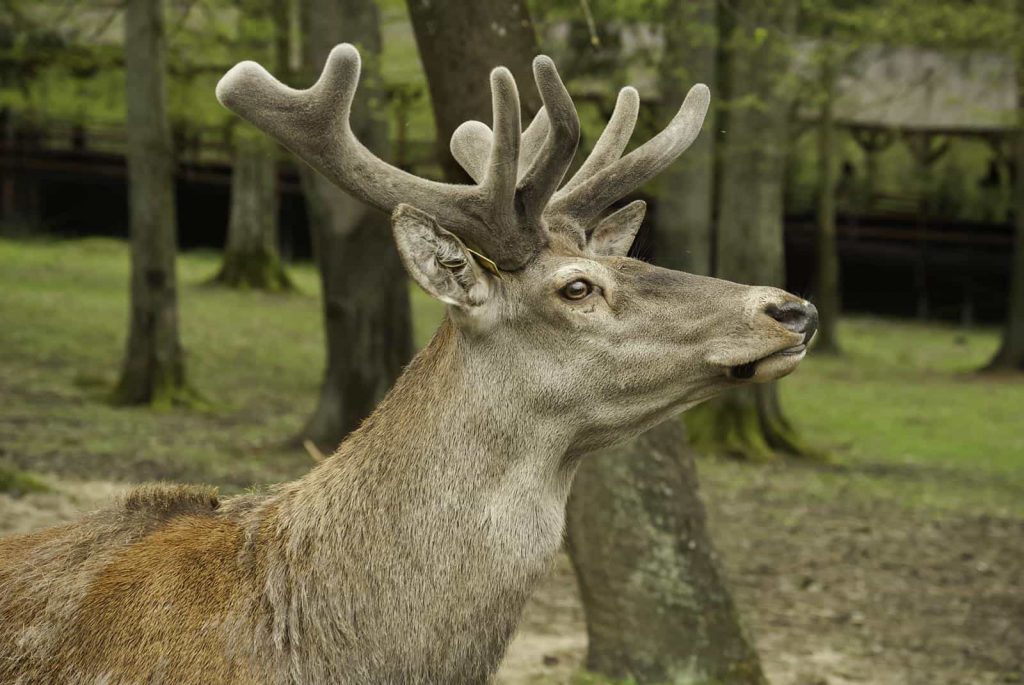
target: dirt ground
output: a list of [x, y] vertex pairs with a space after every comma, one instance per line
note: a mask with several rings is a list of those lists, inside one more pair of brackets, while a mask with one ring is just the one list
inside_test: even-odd
[[[1024, 682], [1024, 520], [917, 511], [849, 490], [824, 499], [795, 497], [800, 490], [786, 483], [805, 476], [797, 469], [759, 468], [758, 475], [737, 485], [730, 469], [705, 469], [703, 488], [714, 536], [745, 621], [756, 640], [767, 674], [774, 685], [845, 685], [853, 682], [886, 685], [977, 685]], [[497, 680], [504, 685], [568, 683], [586, 651], [585, 627], [569, 562], [562, 557], [531, 603]], [[72, 518], [81, 510], [95, 507], [124, 487], [112, 484], [61, 482], [56, 493], [30, 495], [17, 499], [0, 494], [0, 532], [25, 531]]]
[[[1024, 520], [912, 510], [850, 488], [825, 501], [797, 499], [807, 468], [759, 468], [759, 476], [737, 487], [730, 469], [705, 469], [702, 486], [715, 540], [746, 625], [754, 637], [767, 675], [774, 685], [983, 685], [995, 683], [1024, 683]], [[504, 684], [567, 683], [586, 651], [585, 629], [570, 564], [563, 558], [528, 608], [520, 631], [498, 680]]]

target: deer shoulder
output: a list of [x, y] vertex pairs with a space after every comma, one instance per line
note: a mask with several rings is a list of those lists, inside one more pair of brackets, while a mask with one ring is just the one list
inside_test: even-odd
[[97, 511], [74, 523], [30, 534], [0, 539], [0, 655], [0, 682], [62, 683], [67, 682], [139, 682], [210, 683], [252, 682], [250, 668], [231, 654], [236, 650], [223, 638], [210, 640], [212, 634], [230, 635], [221, 629], [226, 622], [240, 622], [237, 612], [257, 590], [259, 575], [256, 563], [242, 563], [246, 521], [229, 507], [224, 508], [214, 488], [172, 485], [150, 485], [131, 490], [108, 509]]

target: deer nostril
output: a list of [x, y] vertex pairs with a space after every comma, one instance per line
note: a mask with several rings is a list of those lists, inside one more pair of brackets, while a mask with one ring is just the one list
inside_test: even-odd
[[791, 301], [780, 305], [770, 304], [764, 309], [765, 313], [789, 330], [804, 335], [804, 344], [809, 343], [816, 330], [818, 322], [818, 314], [816, 308], [810, 303], [798, 301]]

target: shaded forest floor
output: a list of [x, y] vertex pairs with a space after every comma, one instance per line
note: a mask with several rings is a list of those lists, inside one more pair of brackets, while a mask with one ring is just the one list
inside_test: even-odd
[[[715, 539], [744, 617], [775, 685], [878, 683], [1024, 683], [1024, 379], [974, 375], [997, 344], [996, 332], [856, 318], [841, 327], [847, 356], [838, 360], [812, 356], [798, 373], [781, 383], [785, 405], [809, 439], [833, 452], [833, 465], [776, 464], [748, 465], [712, 458], [700, 460], [700, 474]], [[305, 267], [291, 269], [301, 293], [287, 296], [231, 291], [201, 285], [218, 267], [214, 255], [190, 254], [179, 261], [182, 329], [192, 383], [209, 405], [200, 410], [118, 410], [103, 402], [117, 374], [127, 319], [127, 249], [122, 243], [104, 240], [46, 243], [0, 241], [0, 475], [13, 468], [39, 473], [52, 490], [22, 495], [0, 494], [0, 531], [30, 530], [97, 506], [131, 482], [154, 479], [214, 482], [227, 493], [298, 475], [313, 462], [289, 440], [314, 405], [323, 358], [315, 273]], [[563, 558], [530, 606], [499, 679], [505, 683], [568, 683], [585, 650], [585, 634], [571, 570]], [[414, 312], [417, 341], [422, 344], [439, 318], [439, 308], [415, 292]]]

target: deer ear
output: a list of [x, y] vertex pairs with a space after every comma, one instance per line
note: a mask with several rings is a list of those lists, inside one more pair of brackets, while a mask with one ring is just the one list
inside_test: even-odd
[[455, 235], [441, 227], [432, 216], [409, 205], [399, 204], [392, 215], [393, 232], [401, 259], [410, 276], [426, 291], [435, 298], [449, 305], [466, 308], [482, 304], [490, 294], [490, 277], [476, 263], [463, 244]]
[[646, 203], [640, 199], [629, 204], [603, 219], [592, 233], [588, 243], [592, 252], [598, 255], [607, 256], [625, 256], [628, 252], [642, 223], [646, 210]]

